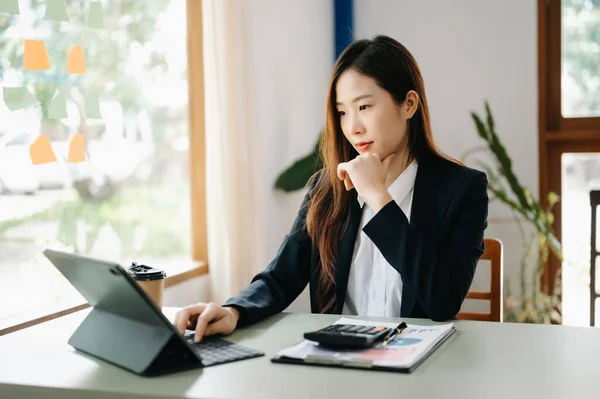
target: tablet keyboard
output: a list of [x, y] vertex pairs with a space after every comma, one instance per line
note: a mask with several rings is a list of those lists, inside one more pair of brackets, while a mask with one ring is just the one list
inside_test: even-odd
[[201, 358], [203, 366], [210, 366], [227, 363], [240, 360], [264, 356], [264, 353], [238, 344], [233, 343], [217, 337], [213, 336], [204, 337], [200, 343], [193, 343], [194, 334], [186, 335], [186, 338]]

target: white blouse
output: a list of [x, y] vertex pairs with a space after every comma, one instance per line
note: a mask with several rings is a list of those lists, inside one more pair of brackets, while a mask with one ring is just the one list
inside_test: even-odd
[[[348, 315], [394, 317], [400, 317], [402, 290], [402, 281], [401, 276], [384, 258], [378, 249], [362, 229], [374, 217], [374, 212], [359, 196], [358, 200], [363, 210], [359, 234], [357, 236], [352, 259], [346, 295], [342, 313]], [[410, 222], [410, 216], [415, 182], [418, 166], [414, 160], [387, 189], [393, 199], [400, 207]]]

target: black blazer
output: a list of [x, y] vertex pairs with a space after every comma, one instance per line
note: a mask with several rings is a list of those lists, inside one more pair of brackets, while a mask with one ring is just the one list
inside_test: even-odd
[[[424, 318], [441, 321], [455, 318], [471, 285], [477, 263], [484, 250], [483, 242], [487, 221], [488, 208], [487, 179], [485, 173], [440, 159], [419, 163], [414, 189], [410, 224], [397, 202], [391, 201], [362, 228], [389, 263], [401, 274], [403, 285], [400, 317]], [[233, 306], [240, 310], [239, 327], [258, 321], [268, 316], [285, 310], [310, 282], [311, 311], [318, 314], [317, 289], [320, 262], [317, 249], [308, 237], [304, 223], [311, 197], [311, 189], [309, 189], [290, 232], [284, 239], [275, 257], [265, 270], [254, 277], [250, 285], [241, 291], [238, 296], [227, 300], [223, 306]], [[360, 224], [362, 209], [357, 201], [352, 201], [348, 227], [340, 239], [338, 259], [335, 265], [335, 293], [336, 305], [333, 313], [341, 314], [345, 298], [353, 251]]]

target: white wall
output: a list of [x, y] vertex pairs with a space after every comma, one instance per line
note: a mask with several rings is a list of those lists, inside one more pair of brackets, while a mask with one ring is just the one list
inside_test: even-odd
[[[355, 38], [369, 38], [378, 33], [390, 35], [404, 44], [414, 55], [421, 67], [426, 86], [435, 137], [441, 148], [450, 155], [458, 157], [466, 150], [479, 143], [469, 112], [483, 113], [483, 100], [488, 99], [496, 119], [498, 131], [514, 160], [516, 170], [523, 181], [537, 194], [538, 186], [537, 153], [537, 6], [534, 0], [479, 1], [465, 0], [422, 2], [387, 0], [355, 0]], [[492, 210], [495, 217], [508, 215], [503, 207], [493, 206]]]
[[265, 200], [264, 205], [265, 266], [274, 256], [282, 240], [291, 226], [303, 198], [304, 192], [286, 194], [274, 190], [274, 183], [279, 173], [290, 165], [292, 161], [310, 152], [316, 141], [324, 122], [326, 92], [331, 67], [334, 61], [333, 48], [333, 9], [330, 1], [316, 0], [251, 0], [252, 20], [250, 25], [250, 33], [254, 39], [251, 51], [254, 61], [253, 70], [255, 78], [254, 86], [258, 106], [257, 125], [262, 137], [262, 159], [256, 161], [261, 167]]
[[[505, 0], [500, 2], [489, 0], [442, 0], [421, 2], [392, 0], [355, 0], [355, 38], [361, 38], [380, 33], [392, 36], [407, 46], [419, 62], [426, 84], [435, 137], [442, 150], [455, 157], [460, 157], [464, 151], [479, 143], [469, 111], [483, 112], [483, 101], [488, 98], [496, 119], [497, 130], [513, 158], [516, 173], [535, 194], [538, 190], [536, 1], [532, 0]], [[333, 57], [333, 17], [331, 0], [252, 0], [252, 19], [249, 30], [253, 38], [254, 70], [256, 97], [259, 107], [257, 118], [263, 144], [261, 160], [265, 202], [264, 206], [265, 266], [273, 258], [281, 241], [291, 225], [302, 199], [303, 192], [288, 195], [277, 192], [272, 188], [277, 174], [294, 160], [310, 151], [323, 124], [326, 90]], [[514, 281], [521, 249], [516, 227], [512, 222], [496, 223], [497, 218], [510, 218], [510, 213], [501, 205], [492, 202], [490, 209], [490, 224], [486, 236], [501, 238], [505, 245], [505, 275]], [[295, 310], [307, 310], [306, 293], [291, 307]], [[478, 281], [488, 277], [484, 270]]]
[[163, 306], [170, 307], [184, 307], [199, 302], [207, 302], [210, 300], [209, 295], [210, 284], [209, 283], [209, 275], [204, 275], [188, 280], [174, 286], [165, 289], [163, 297]]
[[[274, 183], [278, 175], [296, 159], [311, 151], [323, 126], [327, 85], [334, 60], [333, 31], [333, 6], [330, 0], [248, 0], [250, 13], [246, 26], [249, 39], [252, 64], [248, 65], [257, 107], [254, 123], [261, 135], [261, 159], [256, 160], [257, 179], [262, 182], [264, 202], [263, 206], [264, 222], [263, 226], [265, 266], [273, 259], [284, 237], [288, 233], [304, 196], [304, 192], [286, 194], [274, 190]], [[305, 292], [302, 306], [307, 309], [307, 296]]]

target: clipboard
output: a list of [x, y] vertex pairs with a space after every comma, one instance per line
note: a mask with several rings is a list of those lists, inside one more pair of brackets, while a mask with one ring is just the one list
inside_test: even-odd
[[[370, 351], [379, 350], [387, 351], [391, 349], [376, 347], [352, 351], [351, 359], [343, 355], [346, 351], [332, 351], [327, 354], [310, 354], [304, 357], [290, 356], [286, 355], [284, 350], [276, 354], [271, 358], [271, 362], [275, 363], [342, 368], [382, 371], [405, 373], [411, 373], [417, 369], [421, 364], [445, 342], [457, 332], [456, 328], [452, 325], [448, 330], [443, 333], [433, 344], [421, 352], [412, 362], [402, 365], [398, 364], [396, 365], [391, 362], [365, 358], [362, 355]], [[294, 346], [305, 345], [312, 345], [305, 340]], [[426, 327], [424, 326], [408, 326], [411, 327]]]

